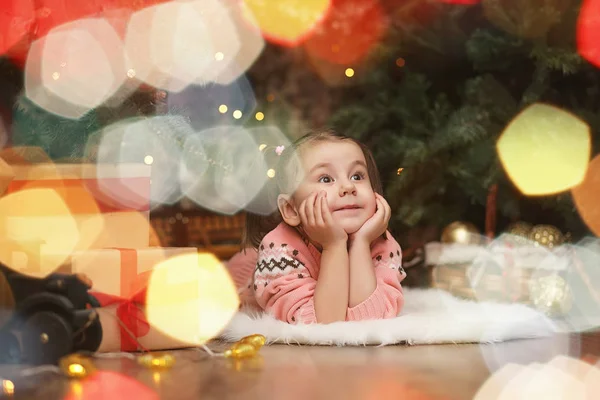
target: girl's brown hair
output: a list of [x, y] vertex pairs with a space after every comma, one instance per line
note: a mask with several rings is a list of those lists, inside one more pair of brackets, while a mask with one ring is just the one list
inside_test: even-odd
[[265, 235], [276, 227], [282, 220], [277, 205], [277, 196], [282, 193], [288, 193], [293, 189], [289, 183], [288, 167], [299, 150], [305, 146], [316, 143], [332, 141], [350, 141], [359, 146], [365, 158], [369, 179], [374, 192], [383, 195], [381, 179], [372, 153], [367, 146], [355, 139], [329, 130], [308, 133], [298, 139], [284, 150], [281, 154], [277, 164], [275, 179], [270, 179], [263, 191], [262, 201], [267, 201], [271, 209], [275, 208], [275, 212], [269, 215], [261, 215], [247, 212], [245, 229], [242, 241], [242, 248], [258, 248]]

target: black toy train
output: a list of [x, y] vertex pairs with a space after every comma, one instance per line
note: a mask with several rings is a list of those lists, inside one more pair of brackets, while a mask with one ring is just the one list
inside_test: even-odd
[[60, 358], [70, 353], [83, 350], [94, 351], [98, 348], [102, 339], [102, 328], [95, 308], [96, 300], [88, 293], [89, 287], [75, 275], [54, 273], [44, 278], [35, 278], [21, 274], [0, 263], [0, 363], [5, 364], [11, 363], [42, 364], [56, 364]]

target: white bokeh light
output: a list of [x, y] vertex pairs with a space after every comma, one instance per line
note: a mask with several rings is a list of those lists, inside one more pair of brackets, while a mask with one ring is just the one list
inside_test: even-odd
[[[179, 185], [179, 162], [181, 155], [181, 145], [187, 136], [193, 132], [183, 117], [176, 116], [156, 116], [156, 117], [136, 119], [122, 122], [112, 125], [94, 135], [89, 142], [86, 150], [87, 156], [98, 161], [99, 176], [102, 172], [103, 165], [125, 164], [129, 163], [144, 164], [151, 158], [151, 177], [152, 181], [150, 197], [153, 205], [172, 204], [182, 198]], [[132, 194], [125, 192], [121, 186], [117, 186], [119, 191], [106, 187], [108, 194], [123, 201], [128, 197], [138, 197], [144, 195], [139, 193]]]
[[[279, 166], [280, 155], [277, 150], [282, 150], [292, 145], [291, 141], [277, 126], [271, 125], [270, 126], [258, 127], [248, 129], [249, 134], [257, 144], [259, 151], [263, 154], [263, 158], [267, 166], [266, 174], [267, 180], [265, 185], [261, 191], [246, 205], [245, 209], [250, 212], [261, 215], [268, 215], [277, 211], [277, 208], [275, 196], [278, 190], [276, 183], [281, 176], [277, 176], [285, 171], [279, 171], [280, 165]], [[293, 191], [296, 185], [303, 177], [301, 169], [296, 177], [298, 181], [292, 182], [288, 182], [288, 188]], [[300, 166], [298, 155], [295, 153], [291, 155], [289, 162]]]
[[257, 144], [244, 128], [233, 126], [222, 126], [209, 129], [189, 137], [184, 146], [182, 161], [182, 188], [187, 197], [202, 207], [221, 213], [232, 214], [244, 208], [261, 190], [266, 180], [267, 166]]
[[120, 87], [126, 78], [124, 48], [118, 35], [108, 22], [100, 18], [90, 18], [67, 23], [51, 30], [48, 35], [32, 44], [27, 58], [25, 70], [25, 93], [30, 100], [48, 111], [67, 118], [79, 118], [90, 110], [100, 105], [111, 97]]
[[240, 42], [234, 25], [225, 6], [218, 0], [198, 0], [196, 1], [174, 1], [145, 8], [133, 14], [127, 29], [125, 44], [136, 78], [158, 88], [178, 93], [192, 83], [203, 84], [215, 78], [233, 61], [240, 49]]
[[221, 68], [218, 74], [211, 77], [217, 84], [228, 85], [240, 77], [251, 67], [262, 52], [264, 48], [265, 44], [261, 31], [251, 11], [244, 2], [240, 1], [231, 3], [229, 7], [229, 14], [237, 32], [237, 36], [241, 44], [237, 53], [231, 62], [226, 65], [225, 68]]

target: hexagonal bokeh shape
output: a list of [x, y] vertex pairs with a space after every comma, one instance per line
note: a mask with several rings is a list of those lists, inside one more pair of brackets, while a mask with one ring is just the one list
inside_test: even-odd
[[520, 191], [526, 195], [548, 195], [568, 190], [583, 181], [589, 161], [591, 148], [590, 129], [586, 123], [570, 113], [551, 105], [536, 103], [525, 109], [511, 121], [502, 134], [497, 143], [497, 151], [503, 166], [509, 176]]

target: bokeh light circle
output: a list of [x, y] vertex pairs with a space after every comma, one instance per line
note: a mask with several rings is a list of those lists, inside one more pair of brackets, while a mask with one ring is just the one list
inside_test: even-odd
[[221, 126], [202, 131], [195, 135], [189, 137], [184, 146], [184, 151], [182, 157], [182, 189], [186, 196], [197, 204], [203, 207], [219, 213], [232, 214], [242, 209], [259, 193], [267, 179], [266, 175], [267, 167], [258, 145], [249, 133], [241, 127], [231, 126]]
[[497, 143], [497, 151], [503, 166], [512, 181], [519, 190], [526, 195], [545, 195], [557, 193], [567, 190], [580, 183], [584, 178], [588, 163], [591, 149], [590, 128], [585, 122], [568, 112], [550, 105], [537, 103], [528, 107], [513, 119], [505, 129]]
[[600, 17], [600, 0], [584, 0], [579, 11], [577, 23], [577, 48], [580, 55], [594, 65], [600, 68]]
[[578, 212], [584, 222], [595, 235], [600, 236], [600, 155], [598, 155], [589, 163], [587, 171], [583, 180], [580, 184], [572, 188], [572, 196]]
[[222, 330], [237, 311], [240, 303], [235, 285], [226, 269], [214, 255], [207, 253], [197, 253], [176, 256], [162, 262], [156, 266], [151, 275], [148, 287], [146, 306], [146, 314], [150, 324], [167, 335], [180, 341], [192, 345], [200, 345], [214, 337]]
[[126, 78], [124, 51], [122, 43], [118, 35], [108, 22], [98, 17], [70, 22], [51, 30], [47, 36], [33, 43], [27, 59], [25, 71], [25, 92], [28, 98], [48, 111], [69, 118], [79, 118], [86, 112], [100, 105], [116, 93]]
[[[181, 153], [181, 145], [193, 131], [185, 119], [180, 116], [165, 115], [146, 118], [140, 118], [118, 122], [91, 136], [86, 149], [86, 156], [97, 162], [99, 176], [108, 176], [104, 168], [114, 169], [116, 165], [121, 167], [123, 175], [128, 173], [124, 164], [144, 164], [148, 157], [152, 156], [151, 173], [152, 181], [150, 199], [154, 205], [167, 204], [172, 204], [182, 198], [179, 187], [179, 161]], [[115, 201], [122, 202], [135, 202], [142, 201], [147, 195], [145, 191], [146, 187], [142, 185], [138, 188], [130, 187], [125, 191], [118, 193], [105, 186], [105, 195], [110, 196], [115, 196]], [[122, 185], [117, 185], [121, 189], [125, 190]]]
[[313, 32], [314, 28], [327, 14], [331, 4], [331, 0], [314, 0], [310, 1], [300, 0], [244, 0], [244, 4], [252, 14], [256, 23], [265, 37], [269, 40], [275, 43], [288, 46], [294, 46], [300, 43], [304, 40]]

